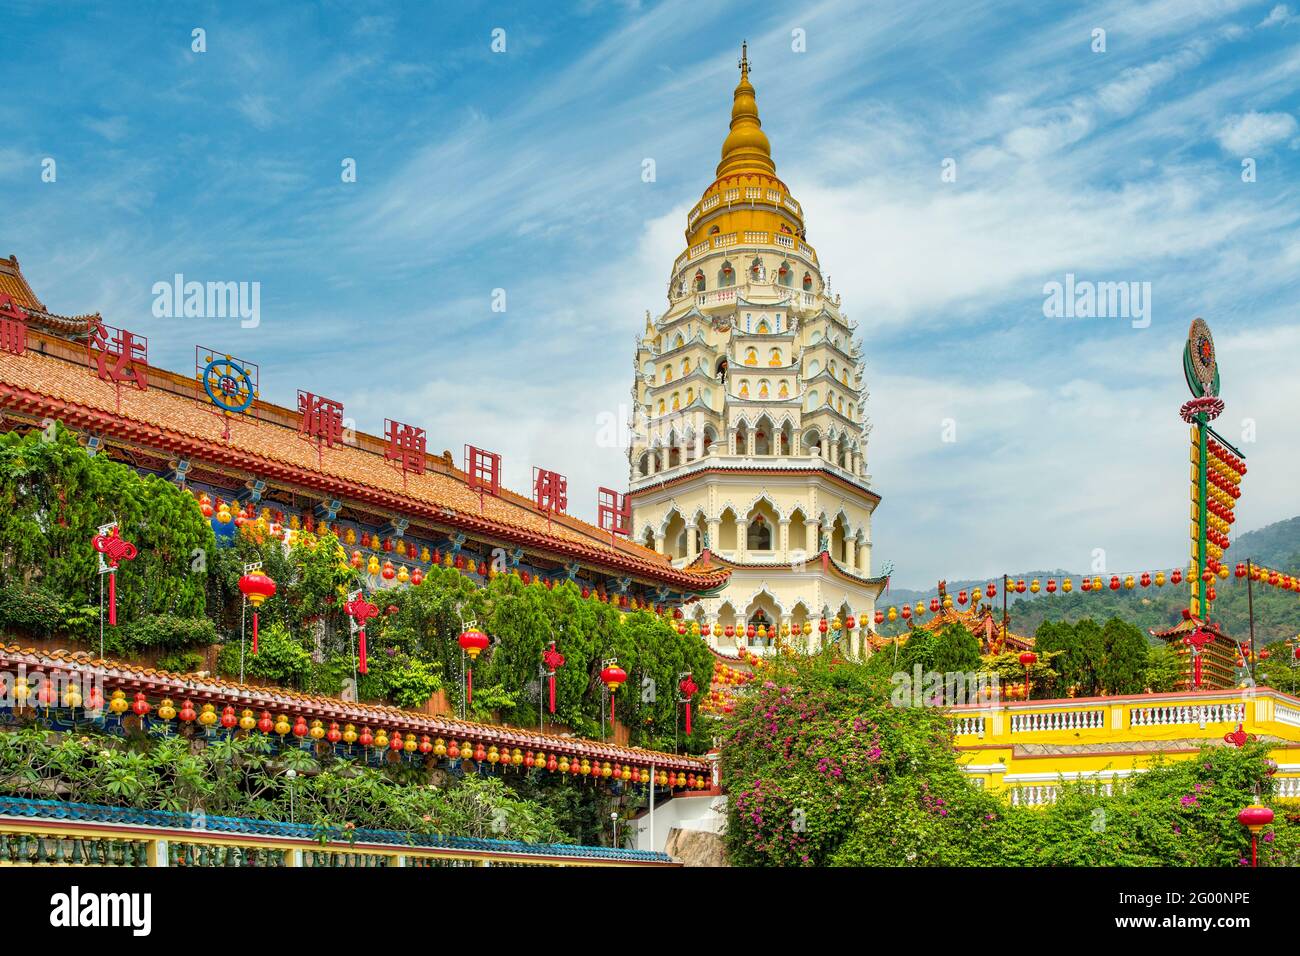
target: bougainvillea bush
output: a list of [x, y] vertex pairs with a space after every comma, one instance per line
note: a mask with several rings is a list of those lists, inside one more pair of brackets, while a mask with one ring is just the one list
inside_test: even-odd
[[732, 865], [803, 866], [1144, 865], [1237, 866], [1249, 861], [1249, 836], [1235, 816], [1258, 796], [1275, 808], [1276, 820], [1260, 837], [1261, 862], [1266, 865], [1300, 865], [1300, 818], [1288, 821], [1286, 804], [1272, 804], [1266, 744], [1208, 747], [1194, 759], [1172, 761], [1113, 782], [1110, 795], [1088, 784], [1061, 785], [1058, 801], [1047, 807], [1012, 806], [1003, 795], [976, 788], [960, 768], [947, 718], [941, 707], [892, 707], [889, 686], [872, 668], [822, 656], [773, 662], [726, 723], [721, 773], [729, 794], [726, 840]]

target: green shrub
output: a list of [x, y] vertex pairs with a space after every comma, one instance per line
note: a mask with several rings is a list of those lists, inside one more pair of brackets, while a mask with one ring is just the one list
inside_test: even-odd
[[166, 655], [160, 658], [157, 663], [157, 668], [175, 674], [186, 674], [193, 673], [201, 669], [205, 659], [203, 654], [195, 651], [178, 651]]
[[58, 626], [64, 615], [64, 604], [60, 597], [49, 589], [38, 585], [10, 585], [0, 588], [0, 627], [16, 630], [34, 636], [48, 636]]
[[113, 653], [130, 655], [146, 648], [180, 650], [216, 643], [217, 635], [214, 623], [206, 618], [179, 617], [168, 613], [143, 617], [121, 627], [107, 631], [105, 637], [106, 649]]
[[[258, 655], [252, 655], [251, 638], [244, 648], [244, 674], [247, 681], [255, 683], [261, 681], [302, 688], [310, 677], [313, 665], [310, 652], [277, 622], [260, 629]], [[241, 645], [237, 642], [230, 642], [223, 646], [218, 655], [217, 670], [219, 675], [238, 680], [240, 672]]]

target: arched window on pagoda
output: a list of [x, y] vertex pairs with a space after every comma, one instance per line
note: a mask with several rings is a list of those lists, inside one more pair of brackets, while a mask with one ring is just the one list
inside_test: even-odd
[[765, 267], [760, 258], [756, 258], [750, 263], [750, 273], [752, 281], [764, 281], [766, 274]]
[[793, 433], [793, 428], [790, 422], [785, 422], [780, 430], [777, 449], [777, 454], [781, 456], [788, 456], [791, 452]]
[[755, 455], [772, 455], [772, 444], [773, 426], [771, 420], [764, 415], [759, 420], [756, 426], [755, 437]]
[[705, 277], [702, 270], [697, 270], [693, 283], [695, 292], [703, 292], [705, 289]]
[[717, 439], [717, 434], [712, 425], [706, 425], [704, 429], [702, 444], [703, 454], [706, 455], [710, 454]]
[[640, 457], [638, 467], [639, 477], [647, 477], [650, 473], [650, 456], [649, 452], [645, 452]]
[[734, 286], [736, 281], [735, 271], [730, 261], [725, 260], [719, 270], [718, 277], [718, 283], [719, 287], [727, 287]]
[[747, 526], [747, 537], [746, 546], [748, 551], [772, 551], [772, 526], [770, 521], [761, 514], [757, 514], [752, 517]]
[[812, 278], [809, 272], [805, 272], [802, 281], [802, 289], [809, 292], [813, 286]]
[[793, 271], [788, 261], [783, 261], [778, 268], [778, 284], [788, 287], [793, 286]]

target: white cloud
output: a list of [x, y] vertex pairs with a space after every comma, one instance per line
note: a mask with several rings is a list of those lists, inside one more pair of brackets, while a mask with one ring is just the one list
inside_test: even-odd
[[1287, 4], [1278, 4], [1272, 8], [1267, 17], [1258, 24], [1258, 27], [1265, 28], [1284, 25], [1294, 19]]
[[276, 120], [276, 116], [271, 109], [266, 97], [259, 94], [243, 94], [237, 104], [235, 108], [259, 130], [265, 130], [270, 128]]
[[1298, 121], [1291, 114], [1283, 112], [1261, 113], [1252, 111], [1247, 113], [1230, 117], [1222, 125], [1216, 135], [1217, 140], [1225, 151], [1232, 155], [1243, 156], [1259, 152], [1295, 135]]

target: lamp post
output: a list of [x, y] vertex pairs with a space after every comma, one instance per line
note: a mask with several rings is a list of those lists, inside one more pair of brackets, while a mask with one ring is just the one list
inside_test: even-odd
[[1257, 838], [1260, 830], [1273, 822], [1274, 816], [1273, 810], [1260, 804], [1253, 804], [1240, 811], [1236, 819], [1251, 832], [1251, 868], [1257, 867]]

